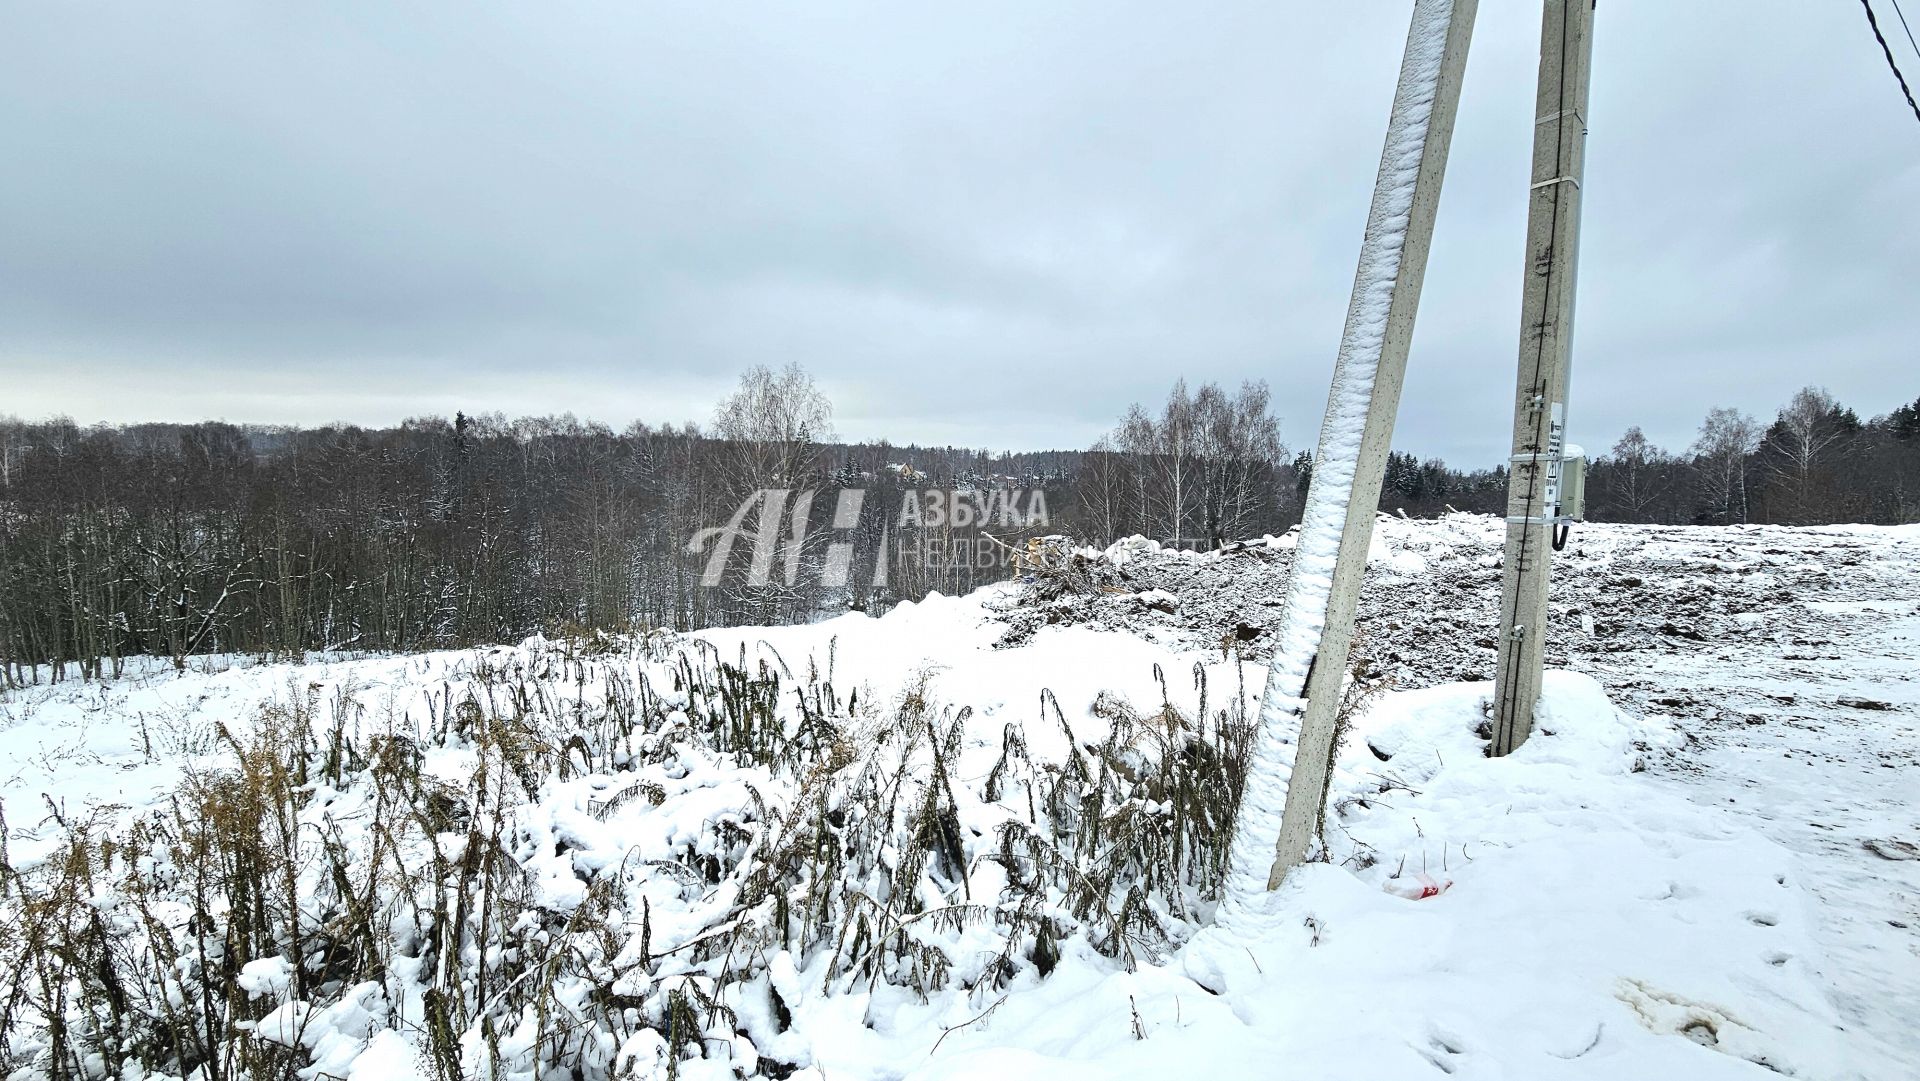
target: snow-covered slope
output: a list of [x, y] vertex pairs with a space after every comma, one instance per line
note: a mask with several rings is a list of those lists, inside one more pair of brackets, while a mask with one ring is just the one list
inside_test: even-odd
[[[1285, 588], [1286, 539], [1216, 558], [1121, 548], [1128, 591], [1054, 601], [1011, 586], [808, 626], [294, 665], [233, 665], [0, 696], [9, 875], [0, 905], [11, 927], [71, 865], [72, 834], [125, 837], [143, 821], [179, 831], [174, 792], [200, 793], [257, 740], [302, 725], [305, 769], [289, 790], [299, 818], [292, 925], [332, 943], [349, 922], [386, 936], [353, 970], [263, 931], [242, 944], [220, 902], [201, 906], [165, 855], [124, 865], [96, 843], [87, 896], [117, 943], [167, 939], [182, 956], [174, 987], [236, 987], [225, 1041], [282, 1048], [287, 1067], [354, 1077], [528, 1076], [556, 1060], [591, 1076], [1188, 1076], [1580, 1078], [1897, 1077], [1920, 1065], [1902, 1005], [1916, 997], [1913, 734], [1920, 536], [1915, 530], [1585, 530], [1566, 558], [1558, 597], [1559, 657], [1537, 738], [1505, 761], [1482, 757], [1478, 646], [1498, 524], [1460, 516], [1441, 523], [1384, 522], [1369, 603], [1372, 653], [1400, 684], [1357, 721], [1338, 762], [1324, 863], [1288, 885], [1279, 933], [1249, 949], [1208, 930], [1220, 884], [1208, 789], [1230, 784], [1230, 757], [1263, 678], [1257, 611]], [[435, 887], [492, 830], [511, 925], [434, 914]], [[23, 1077], [51, 1074], [45, 1012], [26, 1002], [7, 1013], [7, 1053]], [[211, 920], [236, 953], [195, 960]], [[0, 935], [9, 957], [47, 946]], [[138, 899], [166, 896], [146, 921]]]

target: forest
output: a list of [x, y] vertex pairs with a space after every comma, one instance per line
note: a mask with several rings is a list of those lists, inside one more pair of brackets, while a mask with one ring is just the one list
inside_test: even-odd
[[[411, 419], [394, 428], [179, 424], [95, 425], [0, 418], [0, 680], [8, 684], [115, 673], [125, 657], [242, 652], [291, 657], [313, 652], [419, 650], [518, 640], [528, 635], [791, 622], [969, 590], [1016, 572], [1023, 545], [1041, 535], [1100, 545], [1132, 533], [1199, 550], [1295, 525], [1312, 469], [1312, 454], [1288, 449], [1265, 385], [1174, 387], [1158, 409], [1136, 406], [1089, 449], [1018, 452], [835, 441], [831, 404], [803, 370], [750, 370], [705, 426], [632, 424], [621, 430], [571, 416], [507, 419], [499, 414]], [[1592, 520], [1678, 524], [1920, 522], [1920, 400], [1865, 421], [1819, 388], [1805, 388], [1765, 424], [1729, 408], [1709, 411], [1692, 446], [1667, 451], [1632, 428], [1591, 464], [1586, 512]], [[1396, 451], [1390, 459], [1381, 510], [1428, 518], [1451, 510], [1500, 514], [1507, 481], [1503, 466], [1471, 471]]]

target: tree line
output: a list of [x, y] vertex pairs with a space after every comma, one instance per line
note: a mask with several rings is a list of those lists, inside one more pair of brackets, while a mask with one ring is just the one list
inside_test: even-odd
[[[282, 656], [333, 650], [403, 651], [515, 640], [530, 633], [789, 622], [969, 590], [1013, 573], [1026, 539], [1050, 533], [1099, 544], [1133, 533], [1201, 549], [1295, 525], [1312, 471], [1312, 454], [1288, 451], [1265, 385], [1174, 387], [1158, 409], [1135, 406], [1088, 450], [1018, 453], [836, 441], [830, 403], [801, 369], [749, 371], [707, 424], [611, 427], [571, 417], [421, 417], [384, 430], [346, 425], [298, 428], [219, 423], [106, 426], [0, 419], [0, 682], [112, 673], [126, 656], [250, 652]], [[1632, 428], [1589, 470], [1590, 519], [1696, 524], [1920, 521], [1920, 401], [1866, 422], [1817, 388], [1807, 388], [1765, 425], [1733, 410], [1713, 410], [1686, 451], [1665, 452]], [[1380, 506], [1418, 517], [1456, 510], [1501, 513], [1506, 469], [1463, 471], [1396, 451], [1390, 458]]]
[[1920, 521], [1920, 399], [1866, 421], [1819, 386], [1799, 390], [1768, 424], [1728, 407], [1709, 411], [1692, 445], [1677, 452], [1658, 447], [1637, 427], [1629, 428], [1606, 454], [1595, 459], [1589, 471], [1588, 514], [1593, 520], [1669, 524], [1730, 524], [1761, 523], [1808, 525], [1847, 522], [1894, 524]]
[[[572, 417], [418, 417], [386, 430], [346, 425], [298, 428], [220, 423], [79, 426], [67, 418], [31, 423], [0, 417], [0, 684], [117, 673], [125, 657], [244, 652], [296, 657], [310, 651], [406, 651], [516, 640], [530, 633], [792, 622], [834, 611], [880, 608], [933, 591], [959, 594], [1007, 574], [1001, 553], [1034, 532], [1060, 530], [1076, 455], [834, 443], [830, 405], [798, 368], [779, 372], [751, 370], [706, 426], [631, 424], [622, 431]], [[718, 579], [708, 580], [720, 538], [700, 549], [689, 542], [733, 520], [748, 509]], [[859, 489], [865, 498], [852, 524], [835, 521], [838, 490]], [[841, 543], [853, 564], [836, 582], [824, 572]], [[768, 537], [776, 558], [756, 581], [752, 559]], [[1020, 521], [1003, 512], [1017, 501], [987, 496], [1020, 490]], [[1032, 529], [1024, 521], [1036, 491], [1044, 512]], [[918, 496], [940, 489], [940, 513]]]

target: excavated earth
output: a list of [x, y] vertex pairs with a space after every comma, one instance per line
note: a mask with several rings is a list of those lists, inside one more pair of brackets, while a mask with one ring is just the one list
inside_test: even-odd
[[[1920, 533], [1907, 530], [1674, 527], [1583, 525], [1554, 557], [1547, 664], [1590, 671], [1631, 704], [1642, 687], [1622, 661], [1643, 655], [1717, 657], [1756, 648], [1786, 661], [1823, 659], [1833, 652], [1835, 628], [1812, 603], [1824, 600], [1920, 600], [1920, 564], [1891, 562], [1889, 547], [1913, 556], [1920, 547]], [[1010, 628], [1003, 645], [1019, 645], [1046, 625], [1065, 624], [1128, 631], [1171, 644], [1238, 650], [1246, 659], [1266, 661], [1285, 596], [1293, 555], [1291, 534], [1228, 546], [1216, 554], [1173, 551], [1134, 537], [1097, 554], [1083, 551], [1077, 561], [1091, 588], [1073, 588], [1048, 578], [1030, 581], [1002, 613]], [[1403, 687], [1493, 679], [1503, 540], [1500, 524], [1482, 515], [1453, 515], [1435, 522], [1380, 518], [1360, 604], [1359, 629], [1375, 661]]]
[[[1920, 1005], [1920, 619], [1920, 527], [1700, 527], [1583, 525], [1554, 557], [1547, 664], [1595, 676], [1622, 708], [1672, 720], [1686, 738], [1683, 746], [1649, 765], [1694, 800], [1724, 808], [1795, 852], [1815, 896], [1832, 997], [1868, 1059], [1920, 1069], [1920, 1033], [1909, 1021]], [[1049, 569], [1008, 591], [999, 612], [1012, 645], [1056, 624], [1123, 630], [1179, 647], [1236, 651], [1249, 660], [1266, 660], [1291, 571], [1292, 536], [1241, 543], [1216, 553], [1173, 552], [1135, 537], [1100, 552], [1057, 553]], [[1504, 523], [1463, 513], [1432, 521], [1380, 518], [1359, 608], [1360, 649], [1401, 688], [1494, 679]]]

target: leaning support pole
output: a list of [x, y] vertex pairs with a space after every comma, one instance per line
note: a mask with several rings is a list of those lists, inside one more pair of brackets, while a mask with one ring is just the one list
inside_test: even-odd
[[1544, 7], [1519, 354], [1509, 486], [1497, 678], [1494, 693], [1491, 755], [1507, 756], [1529, 737], [1542, 682], [1552, 533], [1560, 513], [1560, 481], [1572, 338], [1594, 0], [1546, 0]]
[[1341, 695], [1354, 619], [1413, 329], [1476, 8], [1476, 0], [1417, 0], [1313, 469], [1289, 586], [1263, 696], [1248, 777], [1235, 835], [1222, 923], [1243, 930], [1255, 930], [1265, 895], [1305, 856], [1325, 797], [1336, 709]]

